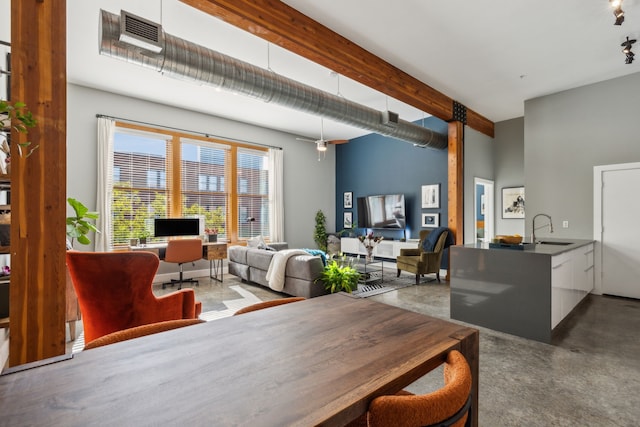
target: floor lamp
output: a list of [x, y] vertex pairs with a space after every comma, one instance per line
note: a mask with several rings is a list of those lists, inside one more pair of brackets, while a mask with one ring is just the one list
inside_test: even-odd
[[255, 222], [255, 217], [247, 217], [245, 221], [248, 223], [249, 223], [250, 231], [249, 238], [253, 237], [252, 228], [253, 222]]

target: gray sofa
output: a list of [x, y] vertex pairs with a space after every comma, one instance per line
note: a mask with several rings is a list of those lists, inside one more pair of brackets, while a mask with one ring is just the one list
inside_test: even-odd
[[[297, 255], [290, 258], [287, 263], [285, 273], [285, 283], [282, 292], [289, 295], [310, 298], [327, 294], [322, 281], [315, 282], [324, 268], [321, 257], [311, 255]], [[228, 265], [229, 273], [247, 281], [269, 287], [266, 276], [272, 257], [275, 252], [267, 250], [242, 246], [229, 246], [228, 251]], [[287, 243], [273, 243], [268, 246], [278, 250], [288, 249]]]

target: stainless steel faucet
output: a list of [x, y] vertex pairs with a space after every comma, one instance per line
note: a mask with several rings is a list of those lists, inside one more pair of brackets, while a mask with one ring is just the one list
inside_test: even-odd
[[[550, 234], [551, 233], [553, 233], [553, 229], [552, 220], [550, 216], [546, 214], [542, 213], [541, 213], [534, 216], [532, 222], [532, 243], [537, 243], [535, 237], [535, 231], [538, 229], [548, 225]], [[547, 225], [544, 225], [537, 228], [536, 227], [535, 223], [538, 216], [544, 216], [548, 218], [549, 222]]]

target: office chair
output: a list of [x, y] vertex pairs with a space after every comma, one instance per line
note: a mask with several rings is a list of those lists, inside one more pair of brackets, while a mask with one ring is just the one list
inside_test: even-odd
[[105, 335], [85, 344], [84, 350], [87, 350], [111, 344], [144, 336], [192, 325], [199, 323], [204, 323], [205, 321], [197, 318], [195, 319], [186, 319], [172, 320], [160, 322], [139, 326], [118, 331]]
[[380, 396], [372, 400], [369, 405], [368, 412], [346, 426], [349, 427], [398, 427], [421, 426], [451, 426], [460, 427], [470, 425], [471, 389], [472, 383], [471, 370], [464, 356], [456, 350], [452, 350], [447, 356], [444, 368], [444, 386], [436, 391], [422, 395], [416, 395], [403, 390], [395, 395]]
[[262, 302], [253, 304], [249, 306], [242, 308], [235, 312], [234, 315], [239, 315], [258, 310], [276, 306], [294, 302], [305, 300], [305, 297], [288, 297], [290, 298], [285, 298], [267, 301]]
[[177, 263], [179, 267], [179, 279], [171, 279], [171, 281], [161, 284], [164, 290], [166, 285], [173, 285], [178, 283], [178, 290], [182, 289], [182, 284], [186, 282], [196, 284], [198, 287], [198, 280], [193, 278], [183, 279], [183, 264], [189, 262], [193, 263], [202, 258], [202, 240], [198, 238], [194, 238], [190, 239], [183, 239], [169, 240], [166, 250], [165, 256], [163, 261], [170, 263]]
[[90, 252], [68, 251], [66, 255], [68, 269], [78, 300], [82, 314], [85, 342], [90, 342], [102, 336], [118, 331], [138, 326], [164, 321], [180, 319], [194, 319], [198, 317], [202, 308], [201, 303], [195, 301], [195, 293], [193, 289], [180, 290], [157, 298], [152, 291], [152, 283], [159, 265], [158, 255], [150, 252]]

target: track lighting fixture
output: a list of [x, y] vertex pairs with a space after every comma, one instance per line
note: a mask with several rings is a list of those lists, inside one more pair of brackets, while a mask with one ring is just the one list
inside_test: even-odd
[[630, 64], [633, 62], [635, 54], [631, 51], [632, 47], [632, 46], [636, 41], [636, 39], [630, 39], [627, 35], [626, 40], [621, 45], [623, 48], [622, 52], [626, 55], [625, 64]]
[[625, 14], [621, 7], [622, 5], [622, 0], [609, 0], [610, 4], [610, 6], [614, 9], [613, 12], [615, 19], [614, 25], [621, 25], [624, 21], [625, 17], [624, 16]]

